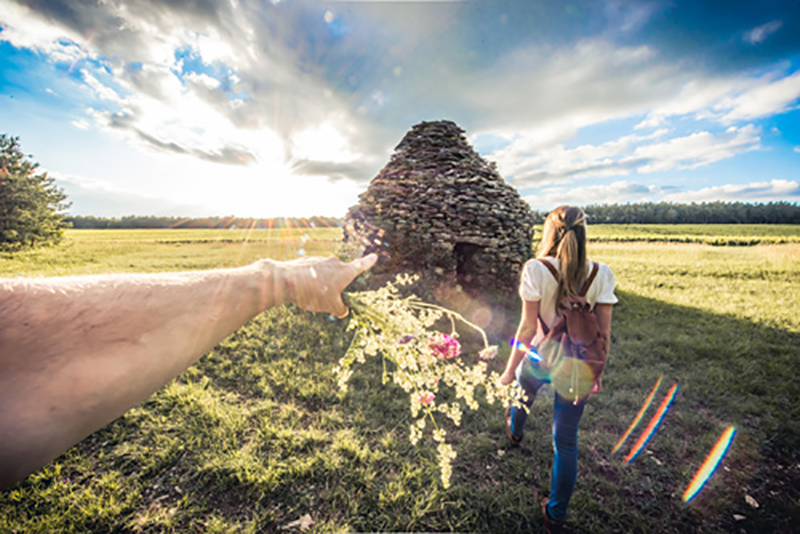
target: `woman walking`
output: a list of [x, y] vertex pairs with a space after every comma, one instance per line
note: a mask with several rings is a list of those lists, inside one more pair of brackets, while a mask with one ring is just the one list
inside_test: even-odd
[[[535, 350], [550, 329], [556, 324], [563, 309], [561, 304], [565, 298], [583, 296], [596, 315], [606, 355], [609, 347], [612, 307], [617, 301], [614, 291], [614, 276], [608, 266], [588, 260], [586, 256], [586, 216], [579, 207], [563, 206], [548, 213], [536, 258], [526, 263], [521, 274], [520, 295], [523, 301], [522, 314], [516, 336], [514, 348], [500, 381], [505, 386], [517, 380], [527, 395], [526, 406], [531, 406], [539, 389], [551, 380], [548, 371], [539, 365], [540, 359]], [[553, 429], [554, 457], [550, 495], [541, 502], [547, 532], [559, 532], [566, 518], [568, 505], [577, 479], [577, 449], [578, 427], [589, 394], [565, 399], [566, 391], [555, 390]], [[522, 439], [528, 411], [518, 405], [507, 408], [505, 420], [507, 434], [512, 446], [518, 446]], [[600, 392], [602, 375], [591, 376], [590, 393]]]

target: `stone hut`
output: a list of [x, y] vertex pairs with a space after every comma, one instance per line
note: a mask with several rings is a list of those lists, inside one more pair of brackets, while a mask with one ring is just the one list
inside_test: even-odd
[[373, 180], [346, 216], [345, 240], [356, 240], [364, 244], [367, 252], [380, 252], [383, 257], [376, 268], [378, 273], [416, 272], [440, 289], [453, 287], [467, 294], [490, 302], [515, 301], [521, 267], [532, 255], [534, 217], [531, 208], [499, 174], [495, 164], [483, 160], [467, 141], [461, 128], [450, 120], [417, 123], [402, 139], [388, 163]]

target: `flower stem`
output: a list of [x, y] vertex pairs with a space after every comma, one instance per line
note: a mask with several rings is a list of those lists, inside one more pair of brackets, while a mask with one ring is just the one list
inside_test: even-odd
[[441, 312], [447, 315], [452, 320], [454, 317], [466, 325], [472, 328], [480, 333], [483, 339], [485, 347], [489, 346], [488, 340], [483, 329], [469, 321], [460, 314], [458, 313], [439, 306], [422, 302], [415, 299], [409, 299], [408, 303], [410, 307], [421, 309], [433, 309]]

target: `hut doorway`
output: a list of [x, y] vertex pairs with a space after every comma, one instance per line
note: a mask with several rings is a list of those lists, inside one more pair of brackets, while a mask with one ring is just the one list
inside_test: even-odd
[[475, 267], [477, 262], [476, 258], [476, 254], [485, 248], [477, 244], [464, 242], [459, 242], [455, 244], [454, 251], [456, 258], [456, 271], [457, 279], [461, 282], [468, 283], [472, 280], [475, 273]]

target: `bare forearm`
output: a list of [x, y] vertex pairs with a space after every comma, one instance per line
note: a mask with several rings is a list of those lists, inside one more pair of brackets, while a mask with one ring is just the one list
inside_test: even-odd
[[340, 294], [356, 276], [373, 265], [378, 257], [371, 255], [345, 264], [334, 258], [304, 258], [290, 262], [259, 261], [248, 267], [184, 273], [0, 280], [0, 488], [7, 487], [134, 406], [191, 365], [224, 338], [266, 308], [290, 302], [310, 311], [325, 311], [341, 317], [348, 313]]
[[515, 338], [514, 347], [508, 361], [504, 374], [501, 378], [501, 383], [507, 384], [513, 380], [513, 375], [523, 358], [530, 348], [531, 343], [537, 333], [538, 325], [539, 301], [523, 301], [522, 314]]
[[286, 297], [272, 263], [264, 262], [243, 268], [202, 272], [150, 275], [123, 275], [0, 281], [0, 353], [2, 360], [0, 383], [0, 487], [29, 472], [143, 400], [189, 366], [221, 340], [265, 308], [282, 303]]
[[515, 347], [513, 348], [507, 364], [505, 372], [510, 374], [514, 373], [524, 357], [530, 349], [530, 345], [535, 335], [536, 331], [530, 331], [530, 329], [524, 329], [521, 327], [517, 332], [515, 338]]

